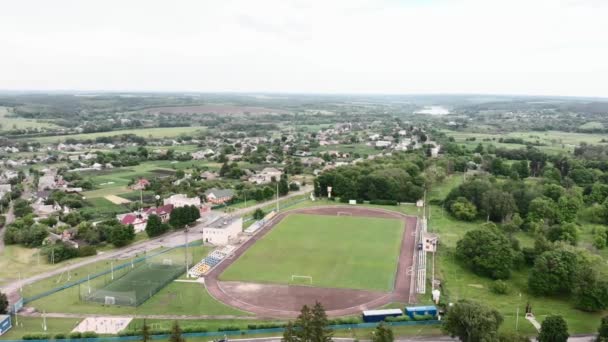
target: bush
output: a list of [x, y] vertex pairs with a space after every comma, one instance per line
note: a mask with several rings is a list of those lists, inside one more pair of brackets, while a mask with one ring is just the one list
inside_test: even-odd
[[379, 205], [389, 205], [396, 206], [398, 205], [398, 201], [394, 200], [384, 200], [376, 199], [374, 200], [370, 200], [370, 204]]
[[54, 339], [65, 339], [66, 337], [66, 335], [61, 333], [57, 334], [54, 337]]
[[97, 252], [94, 246], [93, 246], [87, 245], [89, 246], [83, 246], [78, 249], [78, 256], [81, 257], [92, 256], [97, 254]]
[[490, 285], [490, 289], [493, 293], [497, 294], [502, 295], [508, 294], [509, 290], [507, 283], [501, 280], [496, 280]]
[[220, 327], [217, 329], [219, 332], [226, 331], [236, 331], [241, 330], [239, 327], [235, 326], [222, 326], [224, 327]]
[[401, 315], [403, 316], [393, 317], [388, 317], [384, 320], [387, 322], [399, 322], [410, 321], [411, 319], [410, 317], [406, 315]]
[[96, 332], [92, 331], [86, 331], [88, 332], [84, 332], [82, 335], [83, 338], [94, 338], [98, 337], [98, 334]]
[[435, 318], [433, 315], [414, 315], [413, 319], [415, 320], [413, 321], [424, 321], [436, 319]]
[[51, 338], [52, 337], [48, 334], [25, 334], [27, 335], [23, 335], [22, 338], [24, 340], [46, 340]]
[[77, 339], [82, 338], [82, 334], [79, 332], [73, 332], [69, 334], [69, 338], [72, 339]]

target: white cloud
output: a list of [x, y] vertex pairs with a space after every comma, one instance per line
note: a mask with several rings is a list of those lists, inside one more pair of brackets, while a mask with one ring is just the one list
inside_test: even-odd
[[248, 1], [225, 0], [211, 1], [107, 1], [42, 1], [25, 0], [4, 3], [0, 18], [0, 89], [71, 89], [328, 92], [420, 93], [425, 92], [468, 92], [608, 96], [608, 20], [608, 6], [597, 0], [546, 1], [542, 0], [378, 1], [367, 0], [301, 1], [272, 0]]

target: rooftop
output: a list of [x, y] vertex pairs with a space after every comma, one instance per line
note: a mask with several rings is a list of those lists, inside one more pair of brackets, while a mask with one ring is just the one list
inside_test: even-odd
[[226, 227], [237, 220], [241, 218], [240, 217], [232, 216], [222, 216], [207, 224], [206, 227], [207, 228], [221, 229]]

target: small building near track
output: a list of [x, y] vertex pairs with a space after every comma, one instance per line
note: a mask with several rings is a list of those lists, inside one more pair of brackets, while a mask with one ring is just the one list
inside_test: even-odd
[[383, 321], [388, 317], [398, 317], [403, 315], [403, 311], [399, 309], [384, 309], [380, 310], [367, 310], [363, 311], [362, 316], [364, 322], [379, 322]]
[[0, 336], [2, 335], [12, 328], [11, 316], [9, 315], [0, 315]]
[[227, 245], [233, 240], [237, 238], [242, 231], [243, 223], [242, 217], [222, 216], [204, 225], [203, 230], [203, 238], [205, 242], [217, 245]]

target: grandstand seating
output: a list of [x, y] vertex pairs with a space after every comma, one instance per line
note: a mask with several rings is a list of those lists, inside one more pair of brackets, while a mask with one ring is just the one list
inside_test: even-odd
[[218, 264], [225, 258], [233, 252], [237, 248], [234, 246], [228, 245], [219, 250], [215, 250], [211, 252], [208, 256], [203, 259], [189, 270], [189, 274], [194, 277], [199, 277], [205, 275], [210, 269]]

